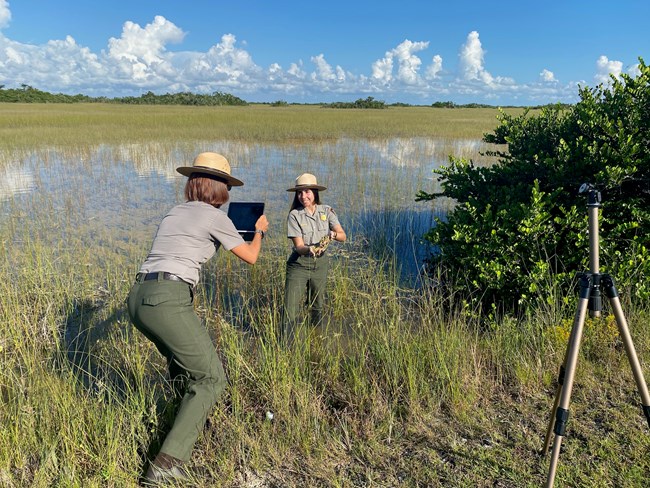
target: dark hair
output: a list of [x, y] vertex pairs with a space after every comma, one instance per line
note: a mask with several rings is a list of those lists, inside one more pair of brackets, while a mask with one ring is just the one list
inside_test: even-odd
[[[298, 199], [298, 191], [295, 191], [295, 193], [293, 201], [290, 210], [293, 210], [298, 208], [302, 208], [302, 205]], [[314, 201], [317, 205], [321, 204], [320, 198], [319, 195], [319, 190], [311, 188], [306, 188], [309, 189], [313, 192], [314, 196]]]
[[210, 175], [202, 173], [191, 173], [185, 186], [184, 194], [187, 201], [199, 201], [207, 203], [217, 208], [228, 202], [230, 186], [220, 178]]

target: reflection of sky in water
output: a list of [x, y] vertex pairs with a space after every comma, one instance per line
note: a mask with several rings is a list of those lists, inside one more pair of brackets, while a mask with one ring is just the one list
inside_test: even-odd
[[0, 169], [0, 200], [7, 200], [11, 198], [16, 194], [26, 193], [30, 192], [36, 188], [36, 184], [33, 172], [29, 169], [21, 167], [9, 167]]
[[138, 144], [115, 147], [103, 146], [78, 154], [51, 150], [27, 156], [1, 168], [5, 175], [0, 190], [4, 207], [10, 200], [35, 218], [47, 219], [47, 225], [56, 228], [58, 220], [62, 229], [83, 229], [81, 238], [92, 244], [119, 246], [120, 242], [149, 241], [161, 218], [173, 204], [181, 201], [185, 178], [175, 171], [177, 166], [190, 166], [196, 153], [208, 150], [220, 152], [229, 158], [234, 176], [245, 181], [245, 186], [232, 188], [232, 201], [265, 201], [272, 232], [284, 236], [286, 216], [294, 193], [285, 191], [302, 172], [312, 172], [328, 190], [321, 193], [321, 199], [334, 207], [351, 238], [360, 237], [371, 243], [379, 243], [390, 248], [403, 260], [406, 268], [412, 269], [422, 257], [421, 235], [433, 224], [433, 216], [444, 212], [449, 202], [415, 202], [415, 194], [421, 189], [431, 192], [438, 189], [431, 170], [447, 163], [449, 155], [480, 160], [479, 152], [488, 148], [479, 141], [461, 141], [420, 138], [398, 138], [383, 141], [343, 139], [332, 142], [315, 142], [286, 144], [256, 144], [227, 141], [189, 144]]

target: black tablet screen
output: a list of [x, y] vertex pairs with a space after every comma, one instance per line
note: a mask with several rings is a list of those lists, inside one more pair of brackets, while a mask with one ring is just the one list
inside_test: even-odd
[[232, 221], [238, 231], [246, 241], [250, 241], [253, 239], [255, 231], [255, 224], [264, 211], [264, 202], [229, 202], [228, 216]]

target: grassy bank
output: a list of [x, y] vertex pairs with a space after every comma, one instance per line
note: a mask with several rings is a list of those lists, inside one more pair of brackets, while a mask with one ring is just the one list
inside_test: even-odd
[[[556, 296], [552, 289], [539, 290], [546, 307], [518, 320], [508, 316], [487, 321], [431, 282], [422, 288], [404, 282], [395, 267], [394, 249], [378, 238], [371, 247], [363, 234], [352, 235], [349, 243], [331, 246], [333, 265], [328, 291], [329, 327], [305, 335], [294, 350], [281, 349], [274, 339], [282, 301], [286, 239], [277, 231], [268, 235], [260, 261], [251, 269], [221, 250], [206, 268], [196, 298], [196, 308], [221, 352], [230, 386], [209, 419], [191, 460], [198, 486], [247, 487], [537, 487], [545, 482], [549, 459], [539, 457], [552, 409], [555, 382], [567, 343], [577, 298]], [[330, 134], [369, 134], [372, 130], [419, 135], [420, 112], [434, 109], [394, 109], [368, 114], [300, 107], [249, 107], [227, 109], [91, 106], [3, 106], [0, 133], [6, 149], [0, 152], [0, 161], [10, 166], [17, 154], [39, 159], [39, 168], [64, 154], [63, 162], [81, 161], [83, 172], [77, 168], [55, 181], [37, 181], [37, 188], [27, 197], [16, 196], [2, 204], [0, 275], [0, 487], [134, 487], [169, 426], [175, 404], [160, 355], [130, 324], [123, 303], [161, 213], [171, 202], [153, 199], [141, 213], [131, 205], [139, 189], [111, 170], [123, 159], [118, 150], [86, 151], [91, 144], [171, 138], [195, 153], [199, 136], [213, 140], [217, 126], [232, 137], [264, 138], [317, 137], [316, 123], [331, 127]], [[632, 374], [609, 313], [601, 320], [588, 319], [570, 408], [571, 414], [555, 485], [645, 487], [650, 469], [650, 440]], [[650, 341], [648, 304], [631, 304], [621, 289], [622, 304], [647, 379]], [[381, 231], [387, 227], [385, 211], [369, 214], [363, 226]], [[163, 177], [147, 180], [146, 198], [167, 192]], [[340, 162], [350, 199], [357, 195], [353, 171]], [[480, 124], [493, 125], [494, 111], [482, 123], [467, 123], [474, 138]], [[357, 117], [389, 117], [361, 128]], [[259, 114], [248, 126], [240, 119], [248, 109]], [[179, 155], [160, 153], [173, 169]], [[91, 194], [108, 203], [101, 214]], [[87, 160], [87, 155], [111, 155], [108, 161]], [[63, 195], [45, 193], [44, 187], [52, 185]], [[384, 127], [395, 112], [405, 116]], [[431, 132], [446, 129], [432, 121]], [[464, 137], [461, 127], [448, 137]], [[186, 114], [186, 119], [157, 115]], [[401, 129], [397, 121], [411, 120]], [[294, 176], [288, 172], [279, 184]]]
[[[211, 265], [197, 299], [197, 308], [223, 354], [230, 384], [226, 395], [214, 411], [192, 459], [199, 486], [540, 486], [549, 461], [538, 456], [551, 412], [554, 381], [566, 345], [567, 322], [556, 323], [552, 313], [542, 314], [519, 323], [505, 319], [486, 330], [454, 305], [454, 299], [437, 292], [399, 288], [389, 266], [350, 251], [337, 257], [330, 288], [331, 322], [327, 330], [316, 331], [291, 352], [278, 347], [273, 334], [278, 322], [283, 278], [281, 258], [267, 253], [251, 271], [223, 253]], [[3, 486], [136, 486], [145, 458], [158, 447], [174, 405], [158, 352], [130, 326], [122, 305], [143, 248], [135, 244], [128, 254], [104, 256], [112, 266], [93, 267], [91, 252], [78, 248], [67, 256], [39, 243], [22, 240], [22, 245], [6, 250], [2, 264], [1, 392], [0, 477]], [[638, 393], [610, 321], [588, 322], [571, 410], [573, 414], [560, 460], [557, 486], [643, 486], [650, 466], [647, 428], [638, 407]], [[649, 356], [648, 310], [631, 310], [630, 326], [641, 358]]]

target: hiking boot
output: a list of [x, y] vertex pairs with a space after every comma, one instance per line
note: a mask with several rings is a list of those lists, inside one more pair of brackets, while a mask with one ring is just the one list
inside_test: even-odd
[[159, 454], [154, 461], [150, 463], [149, 467], [145, 476], [144, 482], [145, 486], [155, 486], [161, 483], [184, 482], [189, 482], [190, 480], [188, 473], [183, 467], [182, 461], [164, 454]]

